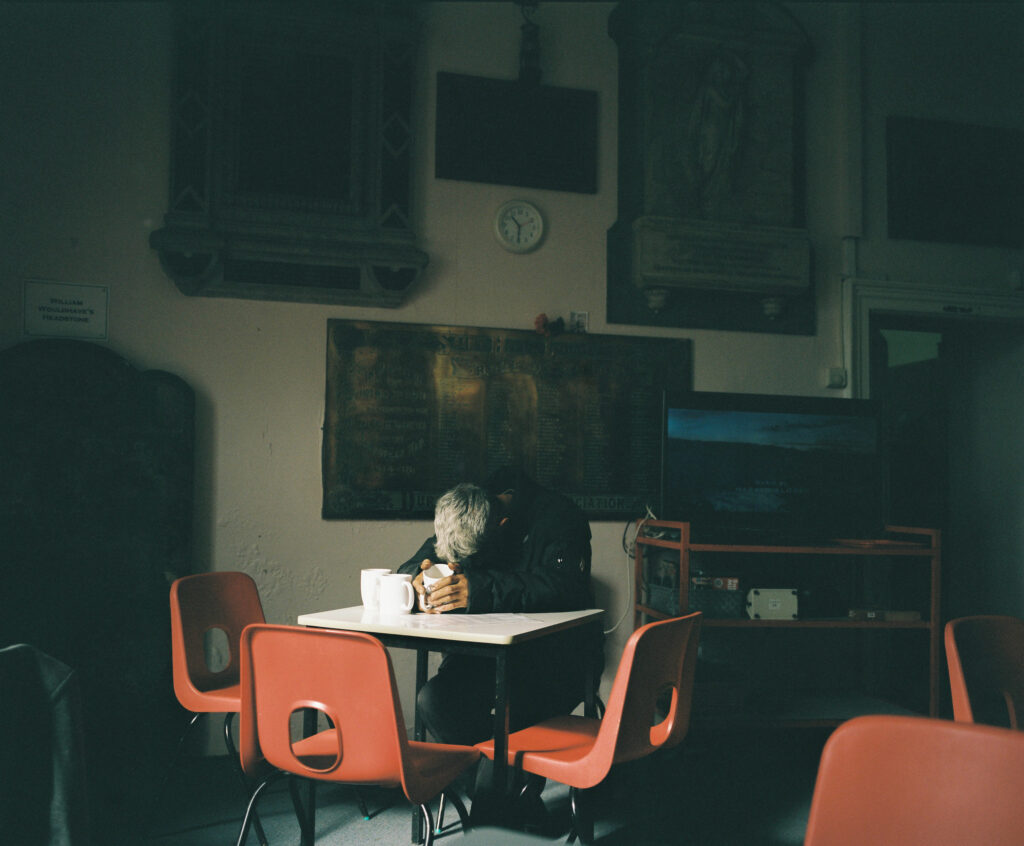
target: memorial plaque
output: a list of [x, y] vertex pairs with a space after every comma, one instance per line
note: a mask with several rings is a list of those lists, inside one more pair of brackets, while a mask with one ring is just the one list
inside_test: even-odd
[[640, 288], [657, 287], [719, 290], [767, 294], [787, 294], [804, 292], [810, 287], [810, 244], [805, 231], [778, 227], [757, 227], [644, 216], [634, 222], [635, 283]]
[[660, 498], [662, 390], [688, 390], [691, 382], [691, 356], [689, 340], [579, 334], [549, 337], [530, 331], [329, 320], [328, 329], [323, 460], [323, 518], [432, 518], [436, 497], [460, 481], [480, 481], [503, 464], [519, 464], [539, 482], [571, 496], [593, 520], [640, 516]]
[[649, 0], [618, 4], [609, 17], [609, 33], [619, 48], [619, 175], [618, 218], [607, 234], [607, 319], [613, 323], [809, 335], [815, 332], [816, 310], [805, 208], [804, 75], [812, 49], [806, 32], [795, 15], [776, 4], [760, 2], [692, 3]]

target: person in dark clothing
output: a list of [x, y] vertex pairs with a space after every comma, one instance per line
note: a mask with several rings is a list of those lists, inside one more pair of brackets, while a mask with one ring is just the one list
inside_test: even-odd
[[[427, 597], [431, 613], [539, 612], [576, 610], [595, 606], [591, 583], [591, 532], [585, 515], [570, 499], [544, 487], [510, 467], [491, 475], [483, 487], [469, 484], [459, 485], [438, 499], [434, 534], [398, 571], [417, 575], [413, 585], [423, 594], [421, 572], [436, 563], [449, 563], [456, 573], [436, 583]], [[587, 662], [593, 662], [595, 685], [603, 665], [603, 637], [587, 627], [524, 645], [510, 663], [510, 731], [571, 711], [583, 700]], [[494, 661], [484, 657], [446, 654], [436, 675], [422, 688], [417, 700], [417, 709], [432, 738], [443, 743], [473, 744], [492, 737], [494, 692]]]

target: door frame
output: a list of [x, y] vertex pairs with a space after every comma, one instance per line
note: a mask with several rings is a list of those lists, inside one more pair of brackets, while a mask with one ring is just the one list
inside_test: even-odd
[[939, 318], [952, 321], [975, 322], [988, 321], [1024, 325], [1024, 290], [999, 291], [965, 288], [933, 287], [850, 277], [842, 279], [842, 301], [843, 353], [845, 365], [850, 371], [849, 384], [854, 398], [870, 398], [870, 320], [872, 312]]

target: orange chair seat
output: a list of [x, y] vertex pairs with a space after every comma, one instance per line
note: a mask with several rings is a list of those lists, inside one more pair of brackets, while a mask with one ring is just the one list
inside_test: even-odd
[[[471, 747], [408, 741], [406, 765], [409, 771], [407, 785], [414, 796], [407, 797], [416, 804], [429, 801], [443, 787], [479, 758], [479, 753]], [[304, 766], [321, 774], [322, 779], [331, 780], [331, 770], [338, 761], [337, 733], [329, 729], [295, 742], [292, 747], [296, 758]], [[348, 784], [362, 784], [393, 788], [403, 787], [401, 781], [393, 776], [382, 774], [377, 761], [369, 760], [362, 762], [349, 760], [344, 763], [344, 782]]]
[[441, 788], [451, 783], [460, 773], [479, 760], [480, 754], [474, 747], [409, 741], [407, 764], [415, 775], [407, 779], [406, 788], [410, 793], [409, 797], [412, 802], [419, 804], [427, 802], [434, 797]]
[[218, 713], [239, 712], [240, 688], [239, 684], [235, 683], [224, 687], [220, 687], [195, 693], [187, 689], [178, 691], [177, 696], [183, 707], [195, 713]]
[[[521, 766], [525, 771], [575, 787], [583, 789], [593, 786], [601, 781], [603, 774], [590, 772], [579, 766], [581, 760], [593, 750], [601, 724], [597, 719], [570, 715], [556, 717], [513, 733], [508, 738], [508, 764], [513, 767]], [[476, 745], [487, 757], [493, 759], [494, 745], [492, 740]]]

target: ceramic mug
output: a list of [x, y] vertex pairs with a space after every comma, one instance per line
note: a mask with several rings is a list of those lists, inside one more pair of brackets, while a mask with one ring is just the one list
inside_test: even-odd
[[436, 564], [422, 572], [422, 582], [424, 589], [424, 593], [419, 596], [419, 606], [421, 611], [427, 611], [432, 607], [429, 601], [429, 594], [434, 584], [441, 579], [446, 577], [452, 575], [453, 571], [449, 565], [445, 564]]
[[361, 570], [361, 596], [364, 609], [375, 612], [379, 610], [379, 580], [381, 576], [393, 572], [387, 568], [369, 568]]
[[412, 576], [408, 574], [400, 574], [391, 573], [379, 575], [379, 611], [382, 616], [410, 614], [415, 604], [416, 594], [412, 584]]

